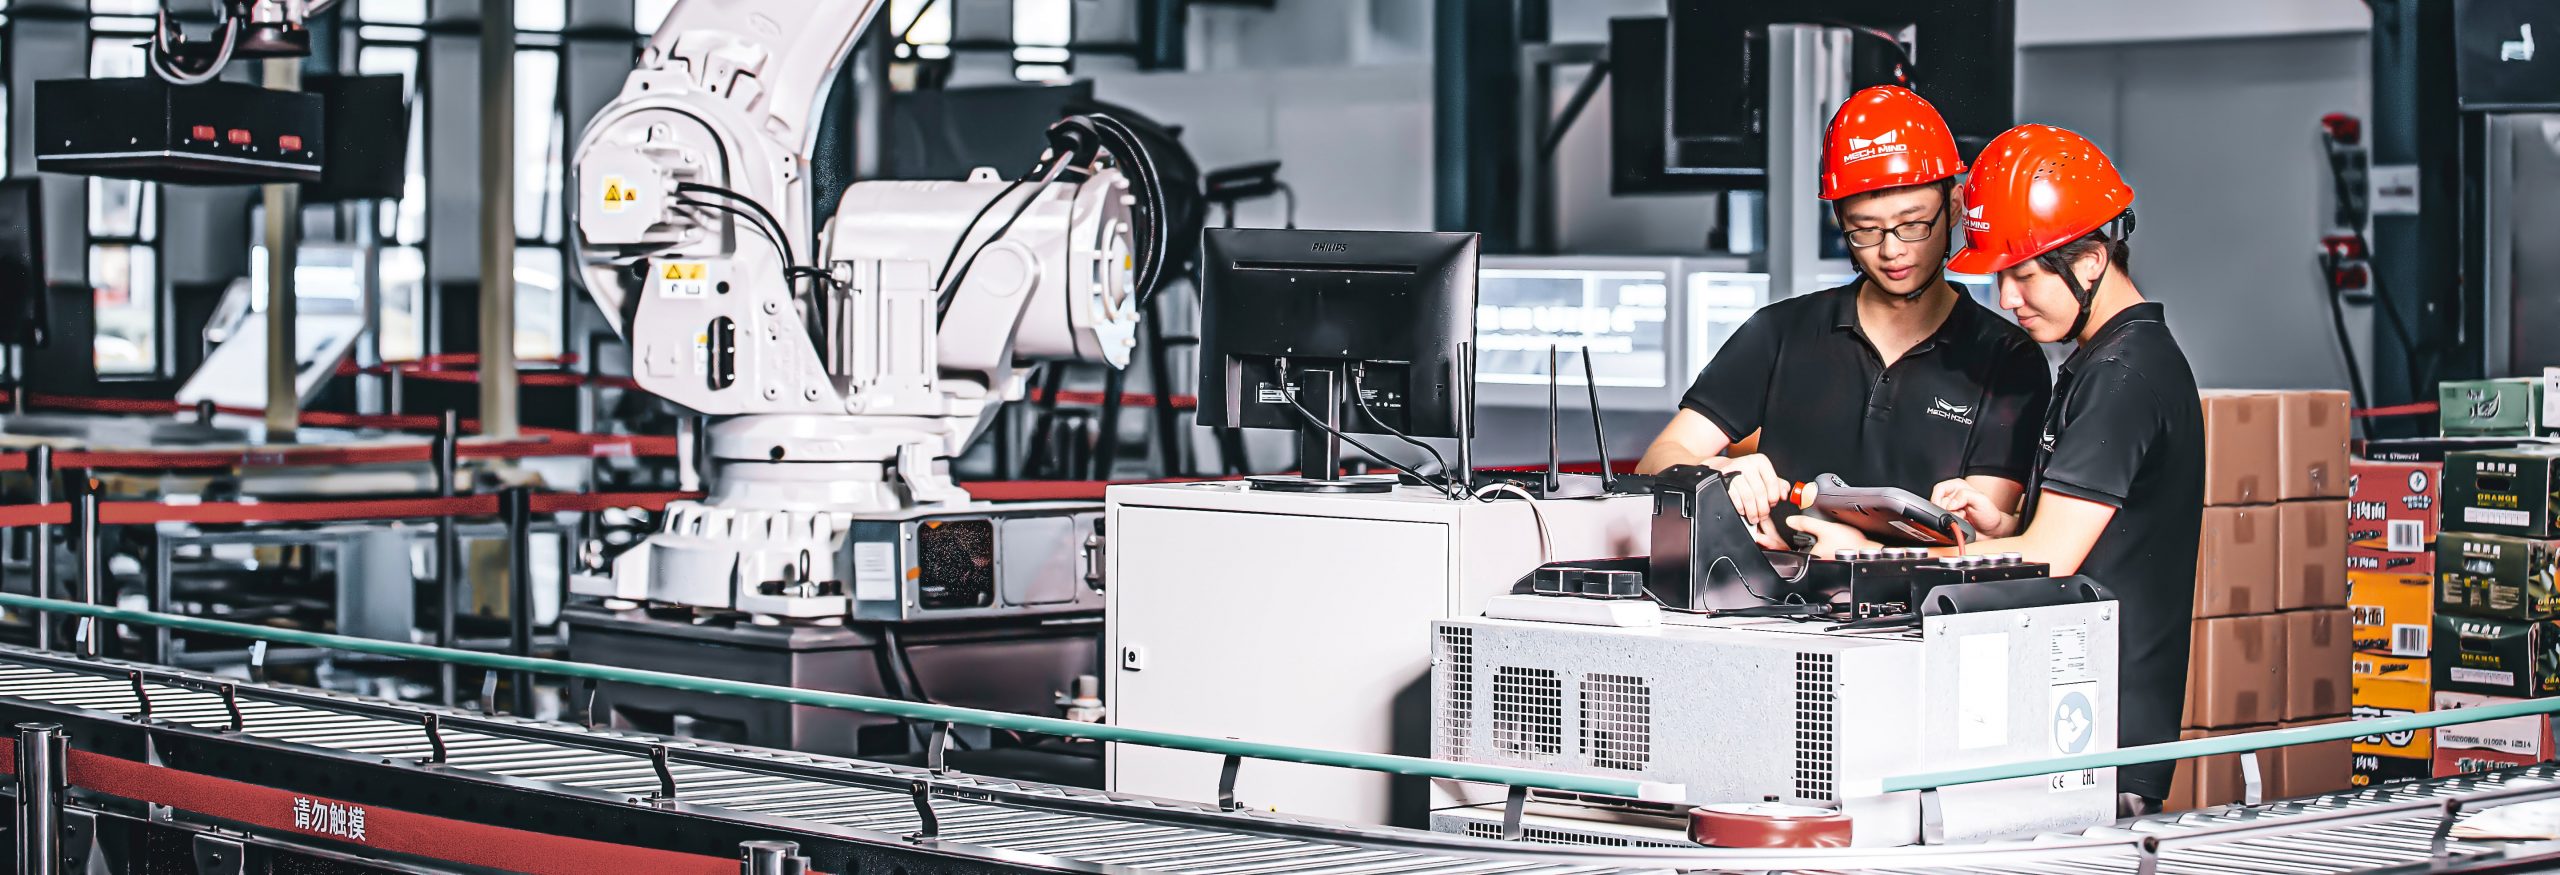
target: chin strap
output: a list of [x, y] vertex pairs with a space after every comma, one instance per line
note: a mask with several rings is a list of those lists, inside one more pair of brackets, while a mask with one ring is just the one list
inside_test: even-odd
[[2084, 287], [2077, 278], [2073, 271], [2067, 269], [2062, 272], [2062, 278], [2071, 291], [2078, 305], [2078, 312], [2065, 337], [2078, 342], [2091, 316], [2095, 294], [2103, 280], [2103, 268], [2099, 280]]
[[[2091, 316], [2095, 296], [2103, 280], [2106, 269], [2112, 266], [2110, 248], [2102, 246], [2100, 251], [2109, 253], [2107, 264], [2103, 265], [2099, 278], [2084, 288], [2072, 270], [2066, 269], [2061, 272], [2062, 278], [2073, 294], [2078, 304], [2078, 313], [2067, 334], [2068, 339], [2078, 342]], [[2127, 239], [2134, 228], [2134, 216], [2131, 210], [2127, 210], [2102, 228], [2110, 241]]]

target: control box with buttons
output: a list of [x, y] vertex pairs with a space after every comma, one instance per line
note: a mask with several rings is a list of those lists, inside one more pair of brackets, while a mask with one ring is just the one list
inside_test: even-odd
[[1930, 589], [1949, 584], [2030, 579], [2050, 576], [2049, 564], [2026, 561], [2020, 553], [2004, 553], [1935, 557], [1923, 548], [1887, 548], [1840, 552], [1829, 558], [1810, 561], [1806, 574], [1820, 592], [1847, 592], [1855, 616], [1860, 619], [1914, 614]]

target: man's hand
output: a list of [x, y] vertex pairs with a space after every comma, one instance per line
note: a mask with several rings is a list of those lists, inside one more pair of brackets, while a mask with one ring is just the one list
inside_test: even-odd
[[[1760, 537], [1759, 530], [1771, 528], [1770, 511], [1775, 504], [1786, 499], [1791, 488], [1788, 482], [1776, 475], [1767, 457], [1761, 453], [1709, 461], [1709, 466], [1726, 473], [1726, 487], [1735, 507], [1755, 531], [1755, 538]], [[1772, 549], [1784, 549], [1783, 538], [1778, 538], [1779, 546]], [[1771, 542], [1763, 539], [1764, 546]]]
[[1988, 495], [1964, 479], [1950, 479], [1935, 485], [1931, 500], [1939, 507], [1956, 513], [1964, 519], [1984, 538], [2002, 538], [2016, 534], [2017, 520], [2015, 516], [2005, 511]]
[[1757, 544], [1764, 549], [1782, 551], [1788, 551], [1793, 549], [1779, 530], [1781, 524], [1774, 517], [1755, 525], [1748, 525], [1747, 529]]
[[1842, 550], [1878, 550], [1883, 546], [1858, 530], [1849, 526], [1808, 516], [1795, 516], [1786, 522], [1797, 530], [1814, 536], [1817, 542], [1809, 552], [1814, 557], [1834, 557]]

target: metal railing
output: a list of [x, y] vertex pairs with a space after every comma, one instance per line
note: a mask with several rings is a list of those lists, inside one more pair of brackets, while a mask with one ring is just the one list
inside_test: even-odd
[[2185, 740], [2013, 763], [1901, 775], [1884, 780], [1884, 792], [1922, 790], [1976, 783], [2236, 753], [2251, 754], [2259, 750], [2472, 723], [2514, 717], [2560, 714], [2560, 698], [2511, 701], [2458, 709], [2253, 732], [2202, 739]]
[[[1609, 848], [1528, 844], [1250, 816], [1249, 812], [1149, 808], [1150, 816], [1197, 826], [1225, 826], [1307, 839], [1417, 852], [1479, 854], [1501, 859], [1640, 867], [1834, 870], [2027, 864], [2111, 851], [2131, 854], [2144, 870], [2156, 867], [2169, 850], [2244, 841], [2264, 835], [2418, 819], [2432, 820], [2426, 855], [2442, 866], [2459, 853], [2449, 835], [2458, 815], [2500, 805], [2560, 797], [2560, 783], [2540, 781], [2441, 799], [2382, 800], [2356, 808], [2314, 809], [2275, 820], [2247, 820], [2170, 833], [2101, 832], [2021, 844], [1803, 850]], [[1006, 713], [362, 638], [0, 593], [0, 608], [49, 611], [86, 618], [92, 624], [125, 623], [512, 672], [612, 681], [761, 699], [950, 724], [978, 725], [1058, 736], [1137, 744], [1222, 755], [1231, 764], [1241, 757], [1508, 785], [1515, 805], [1531, 788], [1651, 799], [1681, 792], [1677, 785], [1193, 736]], [[2260, 749], [2560, 711], [2560, 698], [2155, 745], [2007, 765], [1905, 775], [1886, 781], [1886, 792], [1917, 791], [1930, 796], [1940, 787]], [[1034, 807], [1080, 805], [1074, 800], [1024, 796]], [[981, 789], [991, 799], [1015, 794]]]

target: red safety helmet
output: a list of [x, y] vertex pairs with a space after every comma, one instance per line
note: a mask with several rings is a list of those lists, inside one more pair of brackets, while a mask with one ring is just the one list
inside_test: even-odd
[[2130, 209], [2135, 195], [2109, 159], [2091, 141], [2071, 131], [2047, 125], [2031, 124], [2015, 127], [1991, 141], [1981, 153], [1963, 191], [1965, 246], [1946, 265], [1954, 273], [1990, 275], [2052, 250], [2108, 225]]
[[1841, 106], [1826, 129], [1822, 156], [1820, 198], [1827, 201], [1882, 189], [1931, 183], [1961, 175], [1965, 169], [1949, 127], [1932, 105], [1914, 92], [1897, 86], [1876, 86], [1860, 90]]

